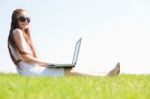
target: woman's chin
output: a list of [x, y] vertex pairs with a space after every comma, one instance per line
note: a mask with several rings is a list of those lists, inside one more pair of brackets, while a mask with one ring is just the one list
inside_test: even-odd
[[25, 27], [25, 29], [28, 29], [30, 27]]
[[29, 28], [29, 26], [23, 26], [22, 29], [24, 30]]

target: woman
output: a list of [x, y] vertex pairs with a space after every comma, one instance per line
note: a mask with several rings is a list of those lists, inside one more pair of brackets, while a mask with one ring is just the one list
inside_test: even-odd
[[[51, 64], [51, 63], [43, 61], [38, 59], [37, 56], [36, 52], [31, 40], [29, 28], [30, 18], [27, 13], [28, 12], [23, 9], [15, 9], [12, 15], [11, 26], [9, 35], [8, 40], [8, 47], [11, 58], [15, 65], [17, 70], [20, 75], [27, 75], [44, 76], [56, 76], [73, 75], [88, 75], [95, 76], [99, 76], [102, 74], [98, 74], [84, 73], [76, 71], [72, 68], [47, 68], [48, 65]], [[118, 63], [115, 68], [110, 71], [107, 75], [110, 76], [118, 75], [120, 71], [120, 64]]]

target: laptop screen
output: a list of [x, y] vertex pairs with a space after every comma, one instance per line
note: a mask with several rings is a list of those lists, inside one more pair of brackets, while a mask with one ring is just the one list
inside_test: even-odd
[[82, 38], [80, 38], [77, 42], [75, 48], [75, 49], [73, 57], [72, 64], [75, 64], [76, 66], [77, 61], [80, 48]]

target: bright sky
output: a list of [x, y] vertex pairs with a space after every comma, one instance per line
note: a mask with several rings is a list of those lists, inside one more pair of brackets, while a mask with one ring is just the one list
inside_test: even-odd
[[15, 67], [12, 62], [9, 55], [7, 47], [7, 38], [9, 33], [10, 25], [10, 21], [13, 10], [17, 8], [23, 8], [28, 10], [31, 21], [30, 27], [32, 39], [35, 46], [37, 50], [39, 58], [44, 60], [48, 60], [53, 63], [71, 63], [75, 44], [79, 37], [83, 38], [77, 65], [76, 68], [80, 70], [90, 71], [105, 72], [113, 68], [116, 63], [119, 62], [121, 63], [121, 73], [150, 73], [150, 23], [150, 0], [43, 0], [1, 0], [0, 7], [0, 50], [0, 72], [16, 72]]

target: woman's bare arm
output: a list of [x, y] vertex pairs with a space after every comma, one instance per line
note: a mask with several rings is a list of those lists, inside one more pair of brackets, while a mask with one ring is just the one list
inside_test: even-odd
[[36, 64], [42, 66], [46, 66], [50, 64], [50, 63], [42, 61], [40, 59], [33, 57], [29, 51], [28, 46], [23, 34], [22, 30], [18, 29], [16, 29], [13, 34], [14, 36], [14, 40], [17, 46], [21, 52], [25, 53], [26, 54], [22, 54], [22, 57], [25, 63], [34, 64]]

